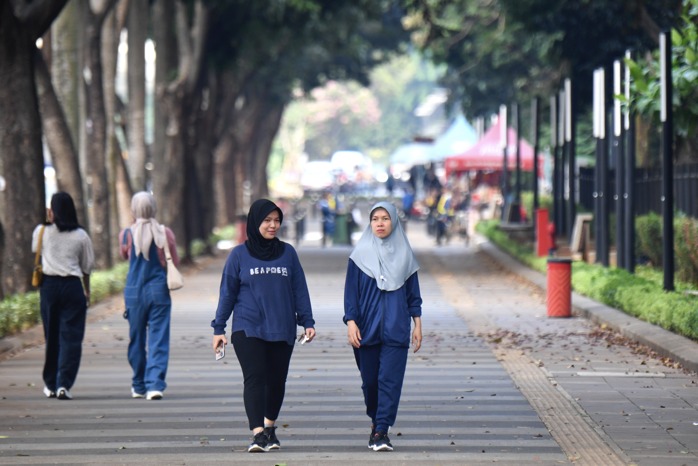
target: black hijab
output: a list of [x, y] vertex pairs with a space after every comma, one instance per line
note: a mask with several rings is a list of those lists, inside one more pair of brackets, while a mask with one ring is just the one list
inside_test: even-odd
[[274, 210], [278, 211], [281, 223], [283, 220], [283, 214], [280, 208], [270, 200], [264, 199], [259, 199], [252, 204], [248, 213], [246, 229], [248, 239], [244, 243], [252, 256], [258, 259], [267, 261], [276, 259], [282, 255], [284, 251], [284, 243], [277, 238], [270, 240], [265, 239], [260, 232], [259, 228], [266, 217]]

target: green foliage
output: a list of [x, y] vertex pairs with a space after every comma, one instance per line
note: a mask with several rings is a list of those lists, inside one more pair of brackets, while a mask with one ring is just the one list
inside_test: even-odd
[[25, 294], [15, 295], [0, 302], [0, 338], [25, 330], [38, 322], [40, 318], [39, 297], [39, 292], [31, 292]]
[[[385, 159], [396, 147], [411, 140], [420, 131], [420, 120], [412, 113], [426, 95], [433, 90], [439, 74], [438, 70], [415, 52], [407, 55], [398, 56], [372, 70], [369, 87], [362, 87], [356, 82], [328, 82], [303, 97], [298, 97], [288, 106], [276, 143], [279, 152], [306, 151], [310, 160], [328, 159], [335, 150], [350, 149], [360, 150], [376, 159]], [[297, 148], [292, 145], [298, 134], [304, 134], [303, 144]]]
[[[676, 278], [680, 281], [698, 286], [698, 221], [685, 216], [676, 216], [673, 223], [674, 231], [674, 250], [676, 273]], [[637, 236], [636, 245], [636, 254], [641, 260], [645, 259], [649, 265], [658, 268], [662, 267], [663, 242], [662, 217], [655, 213], [651, 213], [637, 218], [635, 223]]]
[[683, 216], [674, 219], [675, 245], [674, 249], [676, 261], [677, 279], [685, 282], [698, 284], [698, 222], [694, 219]]
[[[531, 221], [535, 222], [535, 213], [533, 209], [533, 191], [523, 191], [521, 194], [521, 201]], [[544, 209], [548, 209], [549, 212], [552, 212], [553, 200], [552, 196], [548, 195], [539, 195], [539, 208]]]
[[662, 255], [662, 232], [661, 217], [657, 214], [653, 212], [647, 215], [638, 217], [635, 222], [637, 236], [636, 245], [636, 255], [640, 258], [646, 258], [654, 267], [660, 267], [662, 263], [661, 259]]
[[674, 25], [681, 0], [597, 0], [593, 1], [565, 0], [405, 0], [408, 13], [408, 26], [414, 29], [417, 43], [429, 51], [437, 62], [449, 64], [447, 85], [453, 88], [455, 98], [461, 101], [467, 116], [488, 115], [500, 105], [514, 100], [525, 101], [536, 95], [548, 95], [558, 89], [562, 78], [572, 77], [574, 91], [579, 97], [575, 112], [591, 106], [592, 71], [622, 57], [627, 48], [642, 53], [655, 47], [654, 30]]
[[[672, 71], [674, 124], [677, 133], [680, 137], [689, 138], [696, 136], [696, 129], [698, 125], [698, 88], [694, 85], [698, 79], [698, 0], [684, 0], [682, 12], [679, 23], [671, 32]], [[643, 56], [636, 60], [626, 60], [632, 76], [631, 93], [631, 105], [639, 114], [651, 117], [656, 123], [659, 119], [661, 99], [659, 51], [655, 50], [651, 55]]]
[[[15, 295], [0, 301], [0, 338], [26, 330], [40, 321], [40, 303], [38, 290], [29, 293]], [[128, 269], [128, 263], [122, 263], [107, 271], [97, 271], [90, 276], [91, 300], [93, 304], [119, 292], [123, 289]]]

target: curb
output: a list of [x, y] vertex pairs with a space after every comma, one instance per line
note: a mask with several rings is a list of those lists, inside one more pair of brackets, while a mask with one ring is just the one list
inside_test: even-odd
[[[698, 343], [687, 338], [629, 315], [624, 312], [595, 301], [572, 291], [572, 305], [575, 313], [597, 324], [605, 325], [624, 336], [649, 347], [661, 356], [669, 358], [681, 364], [683, 368], [698, 373]], [[545, 275], [529, 268], [485, 239], [477, 247], [505, 268], [525, 279], [542, 290], [546, 290], [547, 284]]]

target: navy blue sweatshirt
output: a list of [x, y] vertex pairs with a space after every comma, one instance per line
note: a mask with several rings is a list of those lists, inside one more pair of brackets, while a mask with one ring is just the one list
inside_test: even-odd
[[243, 331], [249, 337], [255, 337], [267, 341], [285, 341], [290, 345], [294, 344], [296, 336], [296, 325], [309, 329], [315, 325], [305, 276], [296, 252], [291, 245], [286, 243], [283, 254], [277, 259], [266, 261], [252, 257], [244, 244], [236, 246], [231, 252], [226, 262], [222, 276], [218, 306], [215, 318], [211, 323], [215, 335], [225, 334], [226, 323], [233, 313], [232, 332]]
[[399, 289], [392, 291], [384, 291], [379, 289], [374, 278], [367, 275], [350, 259], [348, 265], [345, 285], [344, 300], [345, 315], [343, 319], [345, 323], [350, 320], [354, 321], [360, 330], [362, 346], [381, 344], [396, 346], [409, 347], [411, 338], [411, 317], [421, 317], [421, 309], [422, 299], [420, 294], [419, 283], [417, 272], [411, 275]]

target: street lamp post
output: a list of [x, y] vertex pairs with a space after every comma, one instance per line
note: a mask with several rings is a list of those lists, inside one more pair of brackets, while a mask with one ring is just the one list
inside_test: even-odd
[[602, 67], [594, 72], [595, 82], [596, 109], [595, 116], [595, 126], [597, 138], [596, 165], [595, 171], [597, 172], [596, 179], [598, 183], [596, 187], [598, 208], [598, 215], [596, 219], [597, 227], [596, 239], [597, 245], [597, 262], [599, 262], [605, 267], [609, 267], [609, 238], [610, 236], [608, 214], [609, 201], [608, 188], [608, 171], [607, 156], [606, 133], [606, 103], [605, 80], [605, 71]]
[[502, 221], [508, 221], [505, 216], [508, 204], [508, 147], [507, 114], [507, 105], [500, 105], [499, 119], [500, 123], [500, 143], [503, 153], [502, 179], [501, 182], [501, 191], [503, 203], [502, 214]]
[[615, 192], [614, 196], [616, 216], [616, 262], [618, 268], [625, 268], [625, 222], [624, 195], [625, 191], [624, 180], [624, 153], [622, 119], [621, 104], [620, 96], [622, 91], [621, 86], [622, 77], [621, 70], [621, 65], [619, 60], [615, 60], [613, 64], [613, 91], [614, 95], [613, 100], [613, 148], [615, 167]]
[[669, 32], [661, 32], [660, 37], [660, 66], [661, 104], [660, 118], [663, 124], [662, 135], [662, 181], [663, 247], [664, 291], [674, 291], [674, 251], [673, 210], [674, 206], [673, 187], [673, 115], [672, 102], [673, 94], [672, 71], [672, 57]]
[[576, 168], [575, 133], [575, 124], [573, 116], [573, 109], [572, 86], [571, 79], [567, 78], [564, 82], [565, 96], [565, 146], [567, 150], [567, 157], [568, 179], [567, 177], [569, 202], [567, 220], [567, 228], [568, 238], [571, 243], [576, 214]]
[[[634, 273], [635, 267], [635, 238], [636, 234], [635, 227], [635, 154], [636, 150], [635, 143], [635, 131], [634, 116], [630, 106], [630, 89], [631, 79], [630, 70], [627, 62], [624, 68], [625, 90], [625, 99], [627, 103], [624, 114], [624, 123], [625, 145], [626, 154], [625, 157], [625, 194], [624, 198], [625, 202], [625, 255], [625, 262], [626, 268], [630, 273]], [[630, 51], [626, 51], [625, 57], [627, 61], [631, 59], [632, 55]]]

